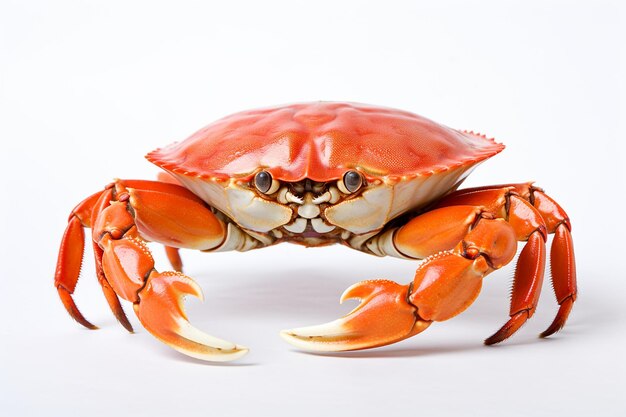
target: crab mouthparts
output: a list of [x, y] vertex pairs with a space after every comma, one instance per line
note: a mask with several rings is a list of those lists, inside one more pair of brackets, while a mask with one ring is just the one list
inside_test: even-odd
[[337, 226], [326, 224], [322, 219], [318, 217], [311, 219], [307, 219], [299, 216], [297, 219], [290, 224], [284, 225], [284, 229], [293, 234], [301, 234], [305, 237], [318, 237], [326, 233], [333, 231]]

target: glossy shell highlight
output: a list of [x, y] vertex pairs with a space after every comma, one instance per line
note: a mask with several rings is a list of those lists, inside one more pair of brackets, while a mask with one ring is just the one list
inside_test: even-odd
[[269, 171], [277, 180], [292, 182], [307, 179], [324, 182], [340, 179], [349, 168], [359, 170], [368, 178], [397, 178], [423, 176], [465, 165], [469, 167], [500, 152], [505, 146], [481, 135], [452, 129], [415, 114], [399, 110], [362, 104], [331, 102], [312, 102], [246, 111], [227, 116], [203, 128], [184, 141], [150, 152], [146, 158], [163, 169], [181, 175], [218, 180], [234, 178], [248, 180], [261, 169]]

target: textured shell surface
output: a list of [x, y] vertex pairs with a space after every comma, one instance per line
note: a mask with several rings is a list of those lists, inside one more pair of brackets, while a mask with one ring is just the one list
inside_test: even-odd
[[324, 182], [340, 179], [349, 169], [359, 170], [367, 179], [386, 178], [389, 182], [430, 175], [458, 168], [469, 168], [501, 151], [505, 146], [481, 135], [452, 129], [410, 112], [363, 104], [336, 102], [311, 102], [244, 111], [223, 118], [203, 128], [184, 141], [150, 152], [147, 159], [178, 177], [184, 176], [222, 181], [233, 178], [247, 180], [262, 169], [268, 171], [278, 180], [292, 182], [308, 179]]

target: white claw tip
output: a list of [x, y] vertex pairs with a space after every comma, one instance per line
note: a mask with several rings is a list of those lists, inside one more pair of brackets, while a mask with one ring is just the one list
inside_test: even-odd
[[344, 320], [340, 319], [332, 322], [319, 325], [298, 328], [280, 331], [280, 336], [286, 341], [292, 345], [304, 350], [315, 351], [339, 351], [351, 349], [348, 342], [353, 333], [344, 329]]
[[202, 360], [212, 362], [226, 362], [238, 359], [244, 356], [248, 353], [249, 349], [245, 347], [238, 345], [231, 349], [214, 348], [203, 352], [193, 351], [186, 349], [182, 349], [171, 345], [171, 347], [186, 355]]

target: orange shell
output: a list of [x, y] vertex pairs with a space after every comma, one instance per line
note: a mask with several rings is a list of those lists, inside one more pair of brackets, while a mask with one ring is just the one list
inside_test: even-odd
[[505, 147], [482, 135], [454, 130], [409, 112], [363, 104], [332, 102], [312, 102], [246, 111], [227, 116], [203, 128], [184, 141], [150, 152], [146, 158], [167, 171], [188, 176], [221, 180], [232, 178], [247, 180], [260, 170], [267, 170], [278, 180], [292, 182], [308, 178], [315, 181], [325, 182], [341, 178], [348, 169], [357, 169], [369, 178], [386, 177], [398, 178], [429, 175], [464, 165], [469, 167], [500, 152]]

